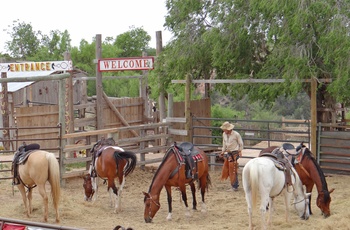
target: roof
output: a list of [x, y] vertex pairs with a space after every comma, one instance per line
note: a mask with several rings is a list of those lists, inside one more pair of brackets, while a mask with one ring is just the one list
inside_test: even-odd
[[[48, 75], [46, 76], [58, 71], [34, 71], [32, 72], [7, 72], [7, 76], [8, 78], [15, 77], [25, 77], [44, 76]], [[8, 82], [7, 84], [8, 92], [14, 92], [25, 87], [34, 83], [33, 81], [29, 82]], [[2, 91], [1, 88], [0, 91]]]

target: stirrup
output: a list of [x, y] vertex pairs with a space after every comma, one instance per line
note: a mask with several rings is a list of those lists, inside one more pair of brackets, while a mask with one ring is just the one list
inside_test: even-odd
[[188, 170], [188, 172], [186, 174], [186, 179], [193, 179], [193, 175], [192, 175], [190, 170]]

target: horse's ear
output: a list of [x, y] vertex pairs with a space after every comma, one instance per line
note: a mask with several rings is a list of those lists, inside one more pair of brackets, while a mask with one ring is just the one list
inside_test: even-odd
[[150, 198], [150, 197], [149, 193], [143, 192], [142, 192], [144, 195], [145, 196], [148, 198]]
[[331, 193], [336, 189], [333, 188], [328, 192]]

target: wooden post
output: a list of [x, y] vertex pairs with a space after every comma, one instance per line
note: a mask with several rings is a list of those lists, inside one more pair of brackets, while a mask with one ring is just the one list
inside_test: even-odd
[[[171, 117], [175, 116], [173, 114], [173, 94], [169, 93], [168, 94], [168, 104], [167, 117]], [[173, 138], [172, 136], [168, 138], [168, 144], [174, 143], [173, 142]], [[172, 124], [168, 126], [170, 127], [168, 128], [172, 128]], [[169, 130], [168, 131], [169, 133]]]
[[[70, 73], [70, 77], [69, 77], [64, 81], [66, 81], [66, 85], [68, 90], [66, 90], [66, 94], [67, 108], [65, 108], [68, 114], [68, 119], [66, 119], [67, 126], [65, 131], [67, 132], [65, 133], [70, 133], [74, 132], [74, 120], [73, 93], [73, 86], [72, 73]], [[71, 56], [69, 52], [64, 52], [64, 60], [67, 61], [71, 61]], [[73, 140], [72, 143], [68, 143], [71, 144], [73, 144]]]
[[186, 77], [185, 97], [185, 119], [186, 117], [185, 129], [187, 132], [187, 134], [186, 141], [190, 142], [194, 141], [192, 140], [191, 119], [191, 105], [190, 107], [191, 99], [191, 83], [190, 74], [187, 74]]
[[[61, 136], [66, 133], [65, 132], [66, 128], [65, 109], [66, 86], [65, 79], [61, 79], [60, 81], [59, 79], [59, 122], [61, 126], [60, 132], [60, 136]], [[63, 148], [64, 150], [66, 144], [68, 143], [61, 138], [59, 139], [61, 140], [60, 145], [59, 158], [61, 185], [63, 188], [66, 185], [65, 180], [62, 179], [62, 175], [65, 173], [64, 160], [66, 157], [64, 155]]]
[[311, 81], [311, 96], [310, 100], [311, 114], [311, 138], [310, 142], [311, 148], [311, 152], [316, 153], [317, 148], [316, 144], [317, 134], [317, 97], [316, 98], [317, 90], [317, 80], [316, 78], [312, 78]]
[[[147, 70], [143, 70], [142, 72], [142, 76], [140, 79], [140, 86], [139, 93], [140, 91], [140, 96], [143, 100], [144, 107], [143, 112], [144, 110], [144, 117], [146, 122], [148, 123], [148, 119], [150, 116], [150, 107], [148, 97], [148, 89], [147, 91], [148, 85], [148, 72]], [[142, 56], [145, 57], [147, 56], [147, 52], [142, 52]]]
[[[161, 79], [159, 77], [159, 116], [160, 122], [164, 122], [162, 121], [166, 118], [165, 115], [165, 94]], [[156, 56], [159, 56], [162, 50], [162, 35], [161, 31], [156, 31]], [[161, 140], [160, 141], [162, 146], [166, 146], [166, 142], [165, 138], [161, 138]], [[161, 132], [163, 133], [164, 131], [164, 127]]]
[[[159, 79], [159, 104], [160, 118], [160, 122], [163, 122], [163, 120], [165, 117], [165, 100], [164, 87], [163, 87], [161, 79]], [[161, 31], [156, 31], [156, 54], [157, 56], [160, 55], [161, 52], [163, 47], [162, 46], [162, 35]]]
[[103, 102], [103, 98], [102, 94], [103, 92], [102, 77], [102, 73], [98, 71], [98, 62], [102, 57], [102, 51], [101, 34], [97, 34], [96, 37], [96, 99], [97, 97], [96, 104], [96, 110], [97, 126], [97, 130], [103, 129], [103, 121], [102, 123], [103, 117], [102, 119], [103, 113], [103, 108], [102, 106]]
[[[10, 132], [9, 128], [10, 124], [9, 114], [8, 95], [8, 93], [7, 82], [3, 82], [5, 83], [2, 83], [2, 88], [1, 92], [2, 94], [0, 99], [1, 103], [2, 123], [2, 127], [6, 129], [3, 130], [3, 138], [8, 141], [6, 141], [2, 143], [5, 150], [10, 150]], [[7, 73], [5, 72], [1, 72], [1, 78], [7, 78]]]

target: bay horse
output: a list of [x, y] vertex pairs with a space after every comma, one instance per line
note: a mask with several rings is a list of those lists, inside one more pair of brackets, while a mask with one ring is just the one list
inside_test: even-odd
[[[125, 179], [129, 174], [133, 172], [136, 166], [137, 160], [136, 154], [130, 151], [125, 151], [121, 147], [115, 146], [115, 143], [113, 139], [109, 138], [110, 139], [103, 139], [99, 141], [95, 144], [91, 150], [92, 158], [92, 163], [91, 163], [88, 175], [83, 176], [84, 181], [83, 185], [84, 189], [84, 201], [94, 201], [97, 199], [98, 183], [98, 179], [100, 178], [106, 181], [107, 179], [107, 191], [109, 192], [110, 200], [110, 204], [112, 208], [114, 205], [114, 213], [121, 211], [121, 196], [123, 188], [125, 184]], [[115, 181], [116, 177], [117, 179], [119, 190], [117, 187]]]
[[[144, 213], [144, 219], [146, 223], [150, 223], [161, 206], [159, 201], [162, 188], [165, 187], [167, 195], [168, 207], [167, 221], [172, 219], [172, 200], [171, 187], [176, 187], [180, 190], [186, 209], [185, 215], [189, 218], [190, 214], [188, 207], [186, 191], [186, 185], [190, 185], [193, 199], [193, 210], [196, 210], [197, 204], [195, 192], [196, 192], [195, 185], [195, 181], [198, 181], [198, 186], [201, 192], [202, 204], [201, 211], [206, 213], [205, 197], [205, 193], [211, 183], [208, 164], [208, 158], [204, 151], [195, 146], [191, 143], [185, 142], [180, 145], [174, 143], [166, 152], [161, 163], [158, 168], [152, 180], [151, 184], [147, 193], [143, 191], [144, 197], [144, 202], [145, 206]], [[189, 168], [196, 176], [188, 178], [186, 175], [186, 165], [185, 158], [187, 157], [192, 158], [194, 164]]]
[[274, 198], [282, 194], [284, 195], [286, 221], [289, 221], [289, 204], [293, 194], [294, 200], [293, 205], [298, 214], [301, 219], [307, 220], [310, 214], [309, 212], [308, 197], [310, 194], [305, 193], [302, 183], [297, 173], [293, 167], [290, 167], [291, 183], [286, 183], [286, 177], [283, 169], [277, 167], [276, 163], [272, 158], [263, 156], [265, 157], [257, 157], [248, 161], [244, 167], [242, 173], [242, 181], [249, 214], [249, 228], [253, 229], [252, 217], [253, 209], [256, 207], [258, 194], [260, 194], [260, 208], [262, 229], [266, 229], [265, 214], [266, 214], [267, 206], [269, 206], [269, 217], [267, 221], [267, 226], [271, 227], [274, 204]]
[[[328, 186], [324, 174], [322, 170], [311, 151], [302, 143], [295, 149], [290, 143], [286, 143], [282, 145], [288, 147], [282, 147], [286, 149], [285, 153], [291, 161], [297, 172], [302, 182], [306, 187], [306, 192], [310, 193], [309, 200], [309, 205], [310, 213], [312, 216], [311, 203], [311, 194], [315, 184], [318, 194], [316, 201], [316, 205], [320, 208], [322, 214], [325, 218], [330, 216], [330, 205], [331, 199], [330, 195], [335, 189], [328, 190]], [[278, 147], [279, 146], [272, 146], [261, 151], [269, 152]]]
[[[56, 223], [60, 222], [59, 210], [60, 192], [60, 169], [58, 161], [53, 153], [52, 153], [38, 149], [36, 150], [31, 150], [27, 158], [23, 159], [23, 163], [19, 163], [13, 162], [13, 164], [18, 164], [18, 177], [15, 179], [18, 179], [18, 188], [22, 196], [24, 205], [26, 210], [27, 217], [31, 217], [30, 216], [33, 210], [32, 205], [32, 194], [33, 188], [38, 187], [39, 192], [43, 199], [44, 209], [44, 221], [47, 222], [48, 220], [48, 196], [46, 192], [45, 185], [48, 180], [51, 186], [51, 196], [56, 215]], [[29, 190], [27, 196], [25, 189]]]
[[[330, 206], [331, 198], [330, 194], [334, 191], [334, 188], [328, 191], [328, 186], [323, 172], [320, 166], [317, 162], [314, 156], [308, 148], [302, 143], [297, 147], [296, 157], [295, 155], [293, 161], [295, 168], [299, 175], [303, 183], [306, 187], [306, 191], [311, 193], [315, 184], [318, 194], [316, 201], [316, 204], [320, 210], [321, 210], [322, 214], [325, 218], [330, 216]], [[311, 208], [311, 203], [310, 206], [310, 212], [312, 215]], [[311, 202], [311, 194], [309, 199]]]

